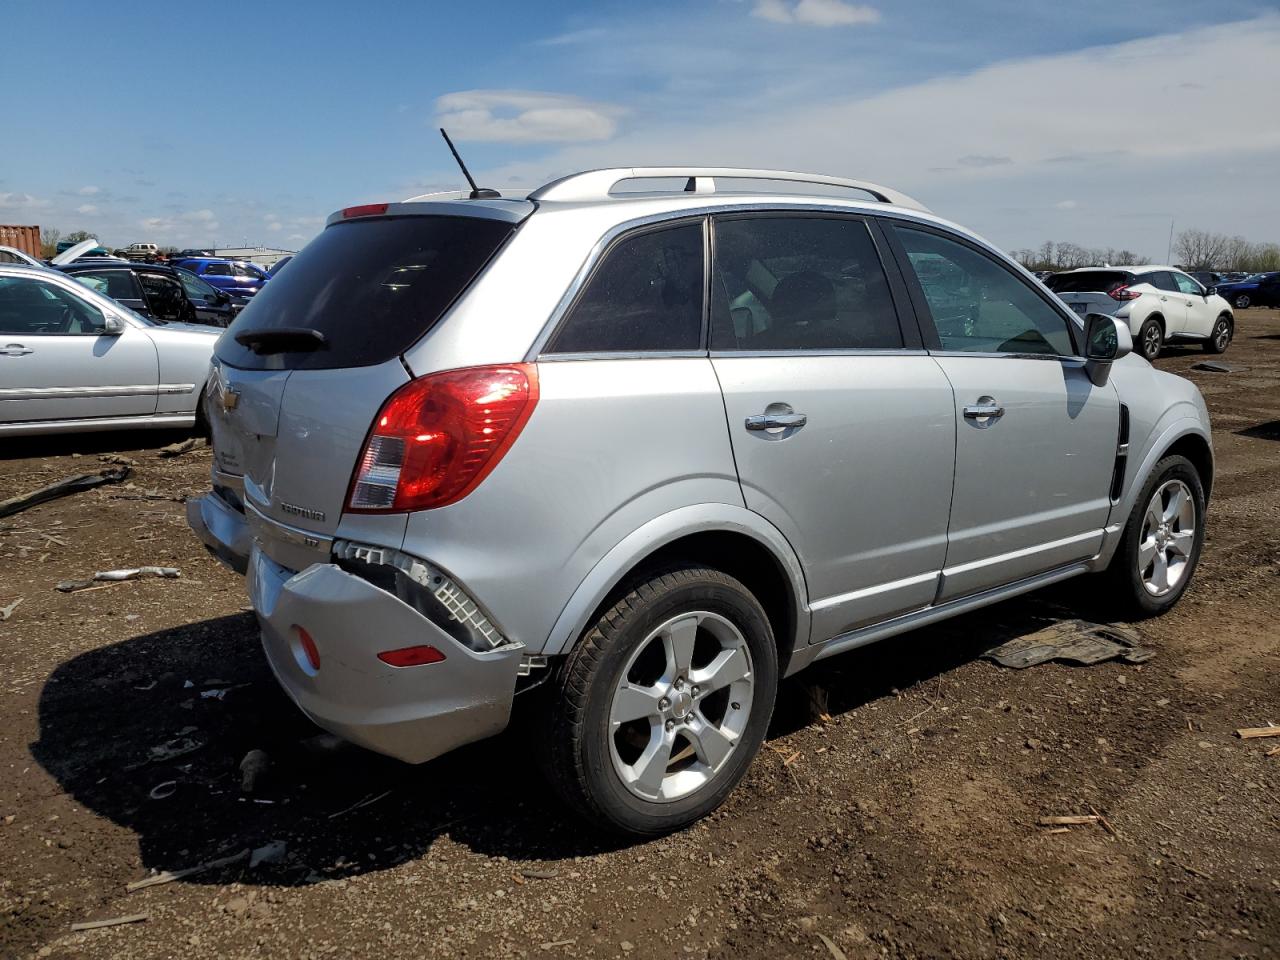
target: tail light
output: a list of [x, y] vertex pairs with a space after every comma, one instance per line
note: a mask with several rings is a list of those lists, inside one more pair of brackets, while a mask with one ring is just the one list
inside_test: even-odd
[[460, 500], [477, 487], [513, 444], [536, 406], [538, 395], [537, 370], [532, 363], [453, 370], [416, 379], [398, 390], [384, 403], [366, 441], [351, 484], [347, 508], [354, 512], [402, 512], [440, 507]]
[[1131, 289], [1125, 285], [1120, 285], [1109, 291], [1109, 296], [1118, 301], [1129, 301], [1137, 299], [1141, 296], [1140, 292]]

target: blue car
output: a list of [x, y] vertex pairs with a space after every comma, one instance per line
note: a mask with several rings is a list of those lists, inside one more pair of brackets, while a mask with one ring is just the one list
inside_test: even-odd
[[1218, 284], [1215, 291], [1227, 300], [1235, 308], [1242, 309], [1251, 306], [1280, 306], [1280, 272], [1259, 273], [1239, 282]]
[[173, 265], [189, 271], [208, 283], [226, 292], [245, 297], [251, 297], [263, 288], [269, 278], [266, 272], [258, 265], [245, 261], [211, 257], [193, 257], [177, 261]]

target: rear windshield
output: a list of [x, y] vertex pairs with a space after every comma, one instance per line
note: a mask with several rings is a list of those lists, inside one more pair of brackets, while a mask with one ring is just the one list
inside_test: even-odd
[[[323, 369], [378, 364], [397, 356], [431, 328], [515, 229], [509, 222], [471, 217], [414, 216], [350, 220], [329, 226], [290, 262], [289, 269], [270, 279], [217, 342], [217, 358], [234, 367], [257, 369]], [[323, 333], [326, 343], [316, 351], [259, 355], [234, 340], [238, 333], [282, 327], [307, 328]]]
[[1116, 288], [1132, 282], [1135, 276], [1125, 271], [1097, 270], [1059, 274], [1049, 277], [1044, 282], [1048, 288], [1056, 293], [1073, 292], [1100, 292], [1107, 293]]

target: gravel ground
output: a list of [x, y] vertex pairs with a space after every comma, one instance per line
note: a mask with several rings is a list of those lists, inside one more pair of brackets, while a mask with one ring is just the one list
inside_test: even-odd
[[[277, 688], [259, 652], [242, 582], [209, 559], [186, 529], [181, 499], [207, 485], [208, 448], [163, 460], [155, 451], [175, 437], [139, 434], [3, 442], [0, 499], [123, 456], [136, 462], [129, 485], [104, 487], [0, 520], [0, 609], [23, 598], [0, 628], [0, 955], [104, 957], [820, 957], [1256, 957], [1280, 955], [1280, 753], [1280, 739], [1239, 740], [1235, 728], [1280, 722], [1280, 503], [1280, 312], [1246, 310], [1226, 361], [1248, 368], [1226, 374], [1190, 371], [1201, 351], [1177, 348], [1157, 364], [1198, 381], [1213, 412], [1218, 469], [1203, 560], [1190, 592], [1171, 614], [1138, 627], [1157, 656], [1148, 663], [1001, 669], [978, 654], [1090, 605], [1091, 582], [1078, 581], [828, 661], [784, 685], [770, 738], [742, 785], [717, 815], [679, 835], [635, 846], [595, 834], [559, 808], [528, 761], [519, 711], [507, 736], [412, 769], [320, 736]], [[113, 566], [177, 565], [181, 580], [146, 580], [64, 595], [53, 584]], [[1098, 814], [1103, 820], [1052, 832], [1037, 824], [1042, 816]], [[224, 863], [129, 893], [127, 883], [212, 862]], [[267, 762], [246, 794], [240, 764], [250, 750], [265, 751]], [[145, 920], [76, 932], [72, 923], [142, 915]]]

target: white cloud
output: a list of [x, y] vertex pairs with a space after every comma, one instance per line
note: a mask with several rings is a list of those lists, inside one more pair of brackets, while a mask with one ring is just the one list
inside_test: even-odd
[[212, 210], [206, 208], [188, 212], [182, 215], [183, 219], [195, 222], [205, 223], [209, 223], [216, 220], [216, 216]]
[[[671, 119], [647, 110], [609, 143], [569, 145], [537, 160], [513, 163], [482, 172], [484, 182], [534, 184], [574, 171], [609, 166], [691, 163], [807, 170], [885, 182], [916, 196], [944, 216], [963, 222], [1009, 248], [1050, 238], [1163, 253], [1171, 214], [1182, 223], [1262, 239], [1274, 238], [1280, 215], [1280, 192], [1274, 189], [1274, 169], [1280, 169], [1280, 125], [1256, 122], [1274, 108], [1273, 91], [1280, 87], [1280, 16], [1263, 17], [1067, 53], [1007, 60], [966, 74], [950, 75], [864, 97], [831, 97], [755, 110], [724, 109], [718, 119]], [[1214, 115], [1213, 124], [1183, 124], [1175, 137], [1146, 137], [1137, 129], [1119, 131], [1106, 151], [1081, 153], [1080, 131], [1096, 129], [1098, 104], [1115, 102], [1118, 90], [1150, 115]], [[1107, 215], [1061, 223], [1045, 196], [1071, 197]], [[1200, 90], [1182, 88], [1188, 63], [1196, 63]], [[1187, 191], [1188, 182], [1221, 183], [1221, 190]], [[960, 165], [952, 157], [1011, 160]], [[1222, 182], [1229, 166], [1244, 171]], [[1249, 62], [1248, 72], [1232, 65]]]
[[877, 8], [867, 5], [853, 4], [840, 0], [799, 0], [793, 4], [785, 0], [758, 0], [751, 13], [755, 17], [777, 23], [794, 24], [823, 27], [850, 26], [879, 23], [882, 14]]
[[1076, 200], [1067, 199], [1058, 202], [1054, 205], [1056, 209], [1065, 210], [1075, 209], [1078, 205]]
[[593, 102], [573, 96], [532, 91], [506, 90], [473, 90], [446, 94], [436, 100], [436, 123], [446, 128], [455, 140], [507, 142], [585, 142], [611, 139], [616, 131], [616, 119], [624, 111], [613, 105]]
[[80, 196], [92, 196], [101, 192], [101, 190], [98, 186], [89, 185], [81, 187], [77, 192]]
[[49, 202], [26, 193], [0, 191], [0, 209], [17, 210], [27, 210], [36, 209], [47, 206]]
[[278, 232], [283, 230], [283, 225], [278, 221], [272, 221], [267, 224], [267, 230], [274, 232]]
[[77, 213], [85, 215], [90, 215], [98, 213], [99, 208], [96, 204], [86, 203], [75, 208]]

